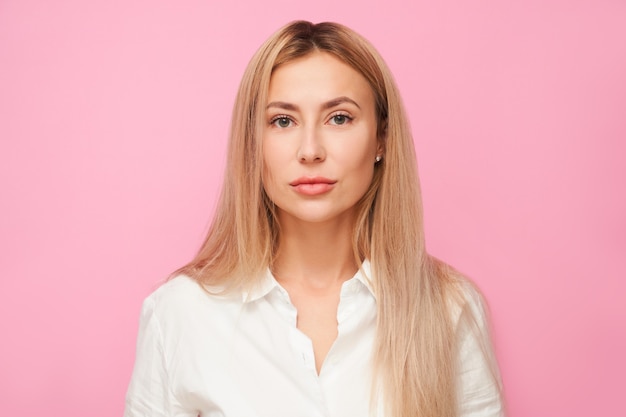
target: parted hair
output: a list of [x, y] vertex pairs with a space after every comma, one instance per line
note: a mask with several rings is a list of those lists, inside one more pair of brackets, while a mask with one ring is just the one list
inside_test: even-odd
[[455, 363], [457, 344], [450, 305], [463, 307], [464, 303], [459, 284], [462, 280], [455, 271], [426, 253], [423, 229], [423, 213], [413, 140], [399, 93], [388, 67], [373, 46], [361, 36], [343, 25], [328, 22], [316, 24], [304, 21], [295, 21], [280, 29], [265, 42], [252, 58], [242, 78], [233, 110], [224, 180], [217, 208], [205, 241], [194, 259], [176, 272], [188, 275], [205, 285], [217, 285], [227, 290], [248, 289], [256, 284], [275, 258], [280, 231], [274, 207], [263, 188], [262, 132], [270, 78], [277, 67], [316, 51], [331, 54], [356, 70], [368, 81], [374, 95], [378, 137], [385, 157], [376, 166], [371, 186], [359, 202], [352, 238], [355, 261], [370, 260], [373, 286], [377, 302], [377, 332], [372, 365], [372, 400], [374, 409], [381, 405], [391, 417], [451, 417], [457, 414]]

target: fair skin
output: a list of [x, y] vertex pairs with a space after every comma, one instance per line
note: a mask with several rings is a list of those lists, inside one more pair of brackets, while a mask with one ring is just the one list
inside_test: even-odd
[[277, 280], [287, 291], [298, 312], [297, 327], [312, 340], [317, 371], [321, 371], [323, 362], [337, 336], [337, 311], [342, 283], [354, 276], [358, 268], [352, 253], [351, 233], [355, 218], [355, 205], [366, 192], [372, 181], [376, 156], [382, 153], [377, 137], [374, 96], [369, 85], [362, 75], [332, 55], [322, 52], [314, 52], [276, 68], [271, 78], [263, 137], [264, 185], [267, 194], [276, 206], [280, 229], [278, 256], [272, 268]]

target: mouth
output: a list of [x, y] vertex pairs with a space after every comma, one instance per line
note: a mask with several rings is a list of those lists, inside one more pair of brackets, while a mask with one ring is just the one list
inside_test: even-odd
[[323, 194], [333, 189], [337, 181], [333, 180], [323, 177], [301, 177], [289, 183], [289, 185], [293, 187], [294, 190], [300, 194], [308, 196], [314, 196], [318, 195]]
[[301, 177], [289, 183], [289, 185], [294, 186], [304, 185], [321, 184], [334, 184], [338, 181], [334, 180], [333, 180], [323, 177]]

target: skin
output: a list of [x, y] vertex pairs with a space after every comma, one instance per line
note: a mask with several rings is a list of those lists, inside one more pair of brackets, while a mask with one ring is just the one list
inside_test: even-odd
[[[328, 53], [314, 52], [276, 68], [271, 78], [263, 138], [263, 154], [265, 169], [263, 179], [265, 191], [276, 206], [281, 229], [277, 259], [272, 267], [275, 277], [287, 291], [298, 312], [297, 327], [312, 340], [318, 373], [337, 335], [337, 310], [341, 285], [356, 273], [358, 268], [352, 256], [351, 233], [355, 218], [355, 205], [367, 191], [372, 181], [376, 156], [383, 152], [376, 134], [375, 102], [371, 88], [363, 76], [346, 64]], [[322, 184], [302, 185], [299, 180], [305, 178]]]

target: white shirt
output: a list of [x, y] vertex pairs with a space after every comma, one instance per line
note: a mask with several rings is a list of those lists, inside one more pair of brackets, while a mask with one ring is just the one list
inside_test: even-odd
[[[319, 375], [316, 371], [312, 341], [296, 327], [297, 312], [284, 288], [280, 286], [269, 271], [256, 291], [227, 297], [210, 295], [189, 277], [179, 276], [165, 283], [144, 301], [141, 315], [135, 366], [126, 398], [125, 417], [153, 416], [182, 417], [366, 417], [370, 415], [370, 360], [374, 344], [376, 321], [376, 301], [366, 276], [370, 275], [370, 262], [365, 261], [360, 272], [342, 285], [337, 317], [339, 334], [326, 357]], [[458, 391], [461, 417], [487, 417], [503, 415], [499, 388], [490, 375], [490, 357], [485, 357], [473, 332], [460, 330], [462, 340], [459, 354]], [[481, 326], [485, 325], [479, 298], [468, 290], [468, 297]], [[378, 409], [373, 415], [383, 416]]]

